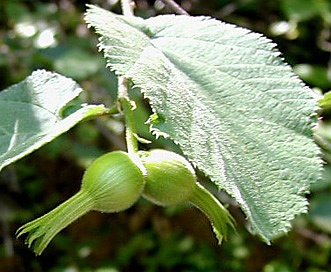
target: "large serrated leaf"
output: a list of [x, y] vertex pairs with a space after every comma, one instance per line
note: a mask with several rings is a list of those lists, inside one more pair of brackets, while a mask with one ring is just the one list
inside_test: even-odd
[[307, 202], [304, 196], [309, 190], [309, 185], [320, 177], [321, 163], [318, 148], [311, 138], [312, 128], [316, 123], [315, 111], [317, 102], [312, 91], [294, 76], [290, 67], [283, 62], [274, 44], [260, 35], [210, 18], [166, 15], [145, 20], [134, 17], [119, 16], [91, 5], [85, 16], [88, 24], [93, 26], [101, 36], [99, 47], [103, 50], [109, 67], [121, 75], [131, 78], [135, 85], [141, 88], [159, 118], [153, 118], [152, 128], [155, 133], [169, 136], [180, 145], [187, 157], [214, 182], [236, 199], [251, 223], [253, 231], [261, 236], [267, 243], [278, 234], [288, 231], [292, 219], [297, 215], [306, 211]]
[[39, 70], [34, 72], [23, 81], [0, 92], [0, 171], [5, 166], [21, 158], [42, 146], [68, 130], [83, 119], [96, 115], [104, 113], [107, 109], [101, 105], [83, 105], [77, 110], [68, 116], [64, 117], [62, 111], [67, 103], [71, 101], [81, 93], [82, 89], [72, 80], [58, 74], [49, 72], [43, 70]]

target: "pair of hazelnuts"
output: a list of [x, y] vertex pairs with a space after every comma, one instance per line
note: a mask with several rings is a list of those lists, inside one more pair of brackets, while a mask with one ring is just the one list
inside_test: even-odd
[[26, 241], [29, 246], [33, 246], [36, 254], [40, 255], [54, 236], [60, 231], [82, 215], [92, 210], [109, 213], [122, 211], [132, 206], [141, 196], [158, 205], [167, 206], [188, 202], [200, 209], [210, 220], [219, 242], [225, 237], [227, 225], [233, 225], [232, 219], [227, 211], [213, 195], [198, 183], [193, 167], [184, 157], [176, 153], [159, 149], [148, 151], [142, 151], [132, 154], [122, 151], [114, 151], [97, 158], [86, 170], [83, 176], [80, 191], [47, 214], [24, 225], [18, 231], [18, 236], [28, 233]]

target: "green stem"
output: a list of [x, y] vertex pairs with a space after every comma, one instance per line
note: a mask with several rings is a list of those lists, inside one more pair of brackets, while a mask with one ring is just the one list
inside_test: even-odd
[[209, 191], [199, 184], [197, 183], [194, 190], [192, 195], [189, 200], [191, 204], [192, 204], [202, 211], [209, 219], [212, 225], [214, 233], [215, 233], [220, 245], [224, 237], [225, 240], [227, 236], [227, 229], [228, 225], [234, 229], [234, 221], [229, 213], [223, 206]]
[[125, 131], [126, 138], [126, 142], [128, 153], [136, 153], [138, 150], [138, 143], [137, 136], [133, 114], [134, 102], [129, 98], [127, 86], [127, 80], [124, 76], [119, 78], [118, 93], [118, 98], [123, 115], [124, 115], [126, 128]]
[[135, 4], [134, 3], [132, 0], [121, 0], [121, 4], [122, 10], [123, 15], [128, 16], [134, 16], [134, 13], [133, 12]]
[[115, 104], [113, 107], [112, 105], [111, 109], [110, 107], [107, 113], [108, 115], [112, 115], [117, 114], [119, 113], [118, 108]]
[[[126, 138], [126, 142], [128, 153], [136, 153], [138, 150], [138, 144], [136, 131], [133, 117], [132, 113], [133, 109], [133, 101], [131, 101], [128, 94], [127, 85], [127, 79], [123, 76], [119, 77], [118, 84], [118, 99], [123, 113], [125, 118], [126, 129], [125, 132]], [[126, 16], [134, 16], [134, 9], [135, 5], [133, 0], [121, 0], [122, 13]]]
[[82, 191], [79, 192], [57, 207], [48, 213], [24, 225], [18, 229], [17, 233], [17, 237], [18, 237], [26, 233], [29, 233], [26, 239], [26, 242], [30, 248], [32, 244], [36, 255], [40, 255], [44, 250], [56, 234], [80, 217], [93, 209], [94, 203], [92, 199], [88, 195]]

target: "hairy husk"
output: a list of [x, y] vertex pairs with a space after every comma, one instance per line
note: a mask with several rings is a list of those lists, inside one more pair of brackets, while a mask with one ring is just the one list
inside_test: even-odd
[[183, 203], [190, 203], [199, 209], [207, 216], [211, 223], [219, 243], [227, 236], [227, 226], [234, 227], [234, 222], [229, 212], [225, 209], [217, 198], [211, 194], [208, 190], [198, 183], [194, 169], [184, 157], [169, 151], [156, 149], [149, 151], [139, 152], [140, 157], [147, 171], [146, 182], [145, 187], [143, 192], [143, 196], [150, 201], [158, 205], [167, 206]]
[[20, 227], [17, 232], [18, 237], [24, 234], [28, 233], [26, 241], [29, 247], [33, 246], [34, 250], [37, 255], [41, 254], [56, 234], [80, 217], [88, 212], [93, 210], [105, 212], [116, 212], [124, 210], [130, 207], [137, 201], [140, 196], [144, 186], [143, 172], [144, 172], [143, 166], [136, 159], [121, 151], [115, 151], [104, 155], [95, 160], [86, 170], [83, 177], [81, 188], [79, 192], [57, 207], [48, 213]]

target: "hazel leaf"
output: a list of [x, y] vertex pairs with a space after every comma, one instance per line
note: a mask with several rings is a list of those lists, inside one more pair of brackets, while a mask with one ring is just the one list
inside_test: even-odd
[[0, 170], [7, 165], [16, 161], [44, 145], [68, 130], [75, 125], [86, 118], [99, 115], [108, 111], [103, 105], [79, 105], [74, 111], [69, 113], [67, 105], [83, 91], [76, 82], [59, 74], [42, 70], [37, 70], [21, 82], [6, 89], [0, 92]]
[[266, 242], [290, 229], [291, 221], [296, 215], [306, 212], [308, 203], [304, 195], [309, 192], [310, 184], [319, 179], [321, 171], [321, 161], [318, 148], [312, 138], [312, 127], [316, 125], [317, 99], [312, 91], [295, 75], [289, 65], [285, 64], [274, 44], [268, 39], [257, 33], [204, 16], [197, 17], [165, 15], [147, 19], [121, 16], [90, 5], [86, 15], [86, 22], [95, 28], [97, 33], [101, 35], [99, 47], [103, 52], [109, 67], [119, 75], [130, 78], [149, 100], [154, 113], [150, 121], [152, 131], [158, 136], [167, 136], [180, 145], [183, 152], [191, 162], [208, 176], [218, 187], [234, 197], [248, 218], [253, 232], [257, 234]]

